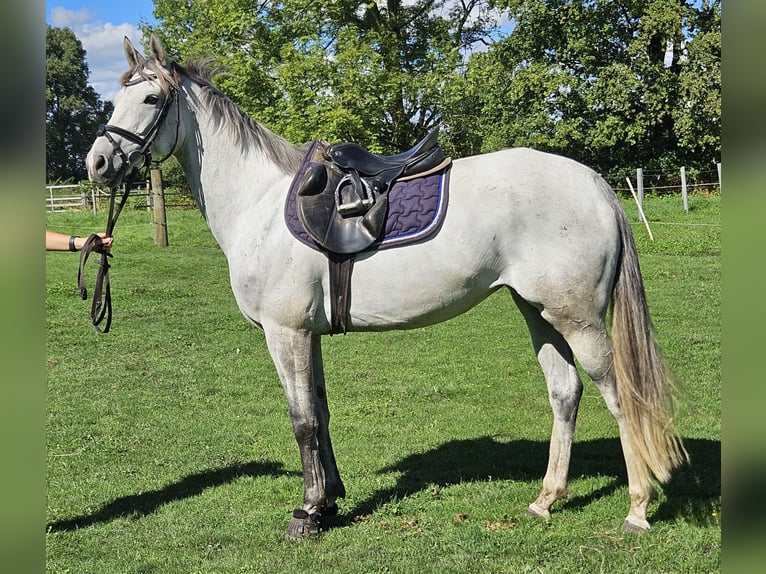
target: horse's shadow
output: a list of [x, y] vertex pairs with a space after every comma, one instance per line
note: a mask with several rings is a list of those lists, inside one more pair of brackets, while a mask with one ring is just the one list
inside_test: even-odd
[[[548, 442], [523, 440], [499, 442], [489, 436], [473, 439], [451, 441], [426, 452], [408, 456], [394, 465], [381, 469], [380, 473], [399, 472], [400, 476], [393, 487], [376, 492], [338, 517], [338, 527], [350, 524], [360, 516], [368, 515], [387, 502], [409, 496], [435, 485], [446, 486], [463, 482], [494, 480], [540, 481], [544, 473], [548, 454]], [[226, 484], [244, 476], [257, 477], [301, 476], [300, 472], [285, 470], [280, 462], [265, 461], [234, 464], [189, 475], [163, 488], [115, 499], [92, 513], [48, 523], [47, 532], [70, 531], [126, 517], [139, 518], [152, 514], [163, 505], [196, 496], [205, 490]], [[681, 516], [697, 524], [708, 524], [720, 494], [720, 441], [701, 439], [686, 439], [685, 444], [692, 462], [676, 470], [669, 483], [662, 487], [667, 496], [653, 514], [653, 521], [669, 520]], [[613, 477], [610, 483], [589, 493], [573, 497], [561, 504], [560, 508], [577, 508], [584, 507], [601, 497], [609, 495], [626, 483], [624, 463], [618, 439], [600, 439], [574, 443], [569, 476], [602, 476]]]
[[[540, 482], [546, 470], [549, 443], [545, 441], [515, 440], [508, 442], [498, 442], [490, 436], [473, 439], [451, 441], [426, 452], [409, 456], [394, 465], [381, 469], [380, 473], [397, 472], [401, 474], [393, 487], [379, 491], [339, 516], [338, 526], [348, 525], [362, 516], [369, 515], [382, 505], [393, 500], [404, 498], [435, 485], [442, 487], [460, 483], [498, 479], [528, 482]], [[686, 439], [684, 443], [690, 455], [690, 463], [675, 470], [670, 481], [662, 486], [665, 496], [650, 518], [656, 521], [663, 521], [682, 516], [689, 521], [700, 525], [709, 524], [720, 495], [721, 442], [703, 439]], [[559, 509], [575, 509], [585, 507], [601, 497], [607, 496], [627, 484], [625, 465], [619, 440], [615, 438], [573, 443], [569, 477], [591, 476], [613, 477], [608, 484], [590, 492], [572, 497], [558, 504]]]
[[208, 489], [224, 485], [244, 476], [254, 477], [269, 476], [275, 477], [289, 475], [301, 476], [299, 473], [284, 470], [282, 463], [268, 461], [262, 462], [237, 463], [217, 469], [207, 470], [189, 475], [163, 488], [133, 495], [124, 496], [107, 503], [93, 513], [85, 514], [73, 518], [47, 523], [47, 532], [71, 531], [101, 523], [106, 523], [121, 518], [139, 518], [152, 514], [162, 506], [176, 501], [194, 497]]

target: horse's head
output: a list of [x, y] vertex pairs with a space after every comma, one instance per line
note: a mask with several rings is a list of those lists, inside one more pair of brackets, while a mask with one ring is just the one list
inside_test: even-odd
[[121, 80], [122, 87], [115, 100], [114, 112], [108, 124], [100, 126], [95, 140], [87, 156], [87, 167], [90, 180], [97, 183], [113, 186], [122, 182], [134, 169], [138, 169], [150, 162], [153, 156], [164, 159], [174, 152], [179, 143], [180, 113], [178, 93], [179, 85], [179, 76], [176, 64], [167, 60], [164, 49], [157, 37], [152, 35], [150, 43], [152, 57], [146, 58], [138, 52], [126, 36], [124, 42], [125, 54], [130, 67]]

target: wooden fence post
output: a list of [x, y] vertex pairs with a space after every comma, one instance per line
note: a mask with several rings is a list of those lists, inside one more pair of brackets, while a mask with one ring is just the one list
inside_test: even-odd
[[643, 177], [643, 172], [642, 168], [637, 168], [636, 172], [637, 184], [637, 191], [638, 203], [641, 209], [639, 211], [639, 221], [645, 222], [643, 214], [644, 192]]
[[680, 168], [681, 183], [681, 187], [684, 210], [685, 212], [689, 212], [688, 198], [687, 185], [685, 165]]
[[158, 168], [151, 168], [151, 181], [153, 204], [153, 217], [155, 241], [156, 245], [162, 247], [168, 247], [168, 242], [167, 223], [161, 170]]

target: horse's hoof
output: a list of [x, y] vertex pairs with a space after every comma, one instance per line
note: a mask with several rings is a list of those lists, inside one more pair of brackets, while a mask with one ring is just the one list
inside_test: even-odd
[[549, 511], [540, 507], [537, 504], [533, 503], [528, 506], [525, 514], [529, 517], [546, 520], [550, 520], [551, 516]]
[[648, 522], [644, 520], [640, 521], [632, 520], [628, 518], [623, 523], [622, 527], [622, 531], [626, 533], [641, 534], [648, 532], [650, 528], [650, 526]]
[[297, 540], [314, 537], [318, 535], [321, 531], [331, 528], [337, 524], [338, 514], [338, 507], [336, 503], [330, 506], [322, 509], [321, 513], [314, 513], [310, 514], [304, 510], [300, 509], [296, 509], [293, 513], [293, 517], [288, 527], [286, 534], [287, 538]]
[[300, 509], [296, 509], [293, 513], [293, 517], [287, 528], [286, 537], [293, 540], [300, 540], [318, 536], [321, 529], [320, 516], [318, 513], [310, 514], [304, 510]]

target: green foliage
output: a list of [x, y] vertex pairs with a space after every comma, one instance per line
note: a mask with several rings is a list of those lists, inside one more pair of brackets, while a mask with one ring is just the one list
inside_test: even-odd
[[[248, 113], [298, 144], [313, 139], [357, 141], [378, 152], [395, 153], [409, 146], [439, 120], [445, 125], [443, 143], [451, 155], [462, 156], [513, 146], [529, 146], [567, 155], [605, 172], [627, 165], [655, 169], [707, 166], [720, 155], [720, 1], [634, 0], [627, 2], [578, 2], [570, 0], [524, 0], [449, 2], [418, 1], [360, 2], [356, 0], [260, 2], [252, 0], [158, 0], [156, 4], [157, 30], [172, 53], [184, 58], [205, 53], [225, 62], [230, 72], [217, 80], [221, 88]], [[500, 12], [510, 18], [512, 29], [506, 38], [496, 42]]]
[[[252, 116], [298, 144], [313, 139], [357, 141], [380, 153], [396, 153], [411, 145], [439, 120], [444, 124], [443, 143], [452, 156], [463, 156], [511, 146], [529, 146], [570, 156], [605, 173], [628, 165], [648, 169], [703, 168], [720, 157], [721, 89], [721, 1], [633, 0], [629, 2], [577, 2], [570, 0], [522, 0], [447, 2], [394, 0], [385, 3], [335, 0], [325, 2], [234, 0], [156, 0], [155, 5], [156, 29], [169, 51], [180, 59], [212, 55], [228, 70], [215, 80], [221, 89]], [[49, 182], [84, 179], [84, 159], [97, 125], [111, 114], [111, 103], [101, 103], [88, 85], [83, 48], [70, 30], [47, 28], [47, 174]], [[497, 18], [501, 11], [511, 20], [512, 31], [497, 42]]]
[[696, 14], [695, 25], [696, 32], [694, 39], [687, 44], [688, 59], [679, 64], [680, 72], [679, 78], [681, 98], [685, 105], [677, 107], [673, 112], [679, 144], [686, 152], [697, 156], [720, 157], [721, 95], [721, 14], [719, 1], [705, 0], [700, 11]]
[[444, 93], [454, 78], [464, 47], [479, 39], [486, 39], [494, 28], [483, 1], [477, 0], [450, 4], [428, 0], [409, 1], [395, 0], [384, 3], [341, 0], [308, 3], [304, 1], [260, 2], [237, 0], [157, 0], [154, 14], [160, 22], [155, 31], [163, 38], [170, 53], [182, 59], [203, 54], [215, 56], [227, 66], [229, 73], [218, 80], [221, 89], [248, 113], [298, 144], [319, 137], [330, 141], [355, 140], [379, 152], [395, 153], [409, 146], [434, 125], [445, 111]]
[[[561, 153], [604, 171], [627, 165], [654, 169], [680, 165], [699, 166], [720, 158], [720, 1], [693, 3], [672, 0], [636, 0], [629, 2], [579, 2], [568, 0], [511, 0], [496, 3], [506, 7], [514, 25], [512, 33], [485, 53], [471, 58], [465, 80], [478, 123], [466, 151], [475, 152], [476, 142], [481, 142], [479, 151], [490, 151], [509, 146], [528, 146]], [[461, 109], [453, 123], [463, 121]]]
[[[570, 156], [606, 173], [626, 165], [665, 170], [683, 165], [691, 170], [703, 168], [720, 157], [721, 87], [721, 1], [633, 0], [629, 2], [577, 2], [570, 0], [470, 0], [462, 3], [394, 0], [385, 3], [336, 0], [326, 2], [234, 0], [156, 0], [157, 27], [143, 30], [159, 33], [170, 53], [181, 59], [212, 55], [228, 70], [215, 80], [221, 89], [251, 115], [298, 144], [313, 139], [357, 141], [380, 153], [395, 153], [409, 146], [440, 120], [444, 126], [443, 145], [456, 157], [512, 146], [529, 146]], [[101, 103], [88, 83], [83, 49], [70, 30], [47, 28], [47, 174], [49, 182], [84, 179], [84, 159], [96, 128], [111, 112], [111, 103]], [[512, 32], [497, 42], [497, 18], [502, 11], [510, 19]]]
[[[168, 212], [169, 248], [154, 247], [150, 213], [127, 207], [117, 226], [111, 273], [115, 316], [111, 333], [99, 336], [88, 324], [89, 303], [76, 295], [77, 256], [66, 253], [46, 254], [47, 452], [46, 570], [51, 573], [246, 573], [307, 571], [424, 573], [589, 572], [718, 572], [721, 554], [720, 456], [721, 418], [720, 196], [691, 196], [689, 214], [683, 211], [680, 198], [647, 196], [644, 207], [656, 238], [650, 241], [631, 201], [623, 201], [638, 242], [652, 316], [662, 347], [687, 393], [677, 422], [693, 461], [678, 471], [650, 507], [651, 532], [639, 538], [619, 531], [629, 500], [616, 426], [594, 385], [586, 380], [573, 452], [569, 500], [557, 502], [550, 523], [526, 519], [522, 510], [537, 496], [545, 468], [552, 413], [525, 325], [506, 293], [499, 293], [457, 319], [424, 329], [325, 337], [324, 350], [335, 449], [349, 496], [340, 502], [341, 526], [303, 544], [284, 540], [291, 511], [301, 500], [302, 476], [285, 400], [261, 332], [243, 320], [229, 289], [227, 263], [197, 211]], [[103, 214], [57, 213], [46, 216], [48, 227], [81, 235], [103, 229]]]
[[106, 122], [113, 110], [111, 102], [102, 102], [87, 81], [89, 73], [82, 44], [70, 29], [47, 26], [46, 33], [46, 181], [74, 182], [87, 178], [85, 158], [94, 138], [99, 124]]

